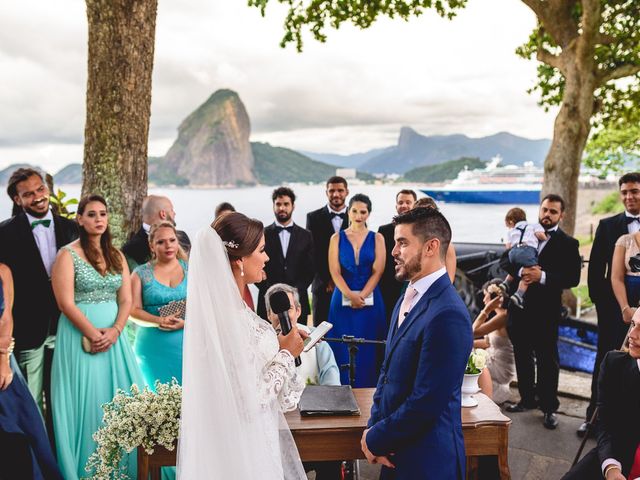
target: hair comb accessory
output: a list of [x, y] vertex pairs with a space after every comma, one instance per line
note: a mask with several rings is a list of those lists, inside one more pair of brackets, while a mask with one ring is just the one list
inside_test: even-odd
[[239, 244], [232, 240], [228, 241], [223, 241], [222, 243], [228, 248], [235, 249], [239, 248]]

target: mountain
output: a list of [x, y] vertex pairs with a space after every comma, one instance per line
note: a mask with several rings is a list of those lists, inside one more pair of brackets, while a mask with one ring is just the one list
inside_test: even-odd
[[462, 158], [434, 165], [430, 165], [416, 168], [406, 172], [403, 176], [402, 181], [417, 182], [440, 182], [455, 179], [458, 175], [465, 167], [471, 170], [474, 169], [484, 168], [487, 163], [476, 158]]
[[257, 183], [253, 172], [254, 159], [249, 141], [250, 131], [250, 123], [248, 114], [237, 93], [230, 90], [222, 89], [212, 94], [206, 102], [199, 107], [182, 122], [178, 130], [178, 137], [164, 158], [163, 165], [164, 174], [188, 180], [190, 185], [214, 185], [225, 186]]
[[69, 184], [82, 184], [82, 164], [77, 163], [73, 163], [66, 166], [54, 175], [54, 185]]
[[[323, 182], [336, 173], [336, 166], [314, 160], [298, 152], [285, 148], [272, 146], [268, 143], [252, 142], [251, 145], [255, 162], [254, 172], [259, 183], [266, 185], [278, 185], [284, 182]], [[372, 175], [358, 173], [357, 177], [366, 180], [373, 180]]]
[[319, 153], [304, 151], [300, 152], [312, 159], [332, 165], [340, 167], [353, 168], [359, 168], [364, 163], [370, 159], [386, 151], [395, 148], [393, 147], [387, 147], [370, 150], [365, 152], [347, 155], [334, 154], [328, 153]]
[[4, 169], [0, 170], [0, 184], [5, 185], [7, 184], [10, 177], [13, 172], [19, 168], [33, 168], [37, 170], [42, 171], [39, 167], [27, 164], [12, 164]]
[[531, 161], [537, 165], [543, 165], [551, 141], [547, 139], [537, 140], [528, 139], [504, 132], [482, 138], [471, 138], [461, 134], [434, 136], [424, 136], [409, 127], [402, 127], [397, 145], [386, 150], [363, 163], [359, 168], [370, 173], [403, 173], [417, 167], [436, 164], [464, 157], [476, 157], [485, 161], [490, 159], [497, 154], [501, 155], [505, 164], [512, 164], [521, 165], [526, 161]]

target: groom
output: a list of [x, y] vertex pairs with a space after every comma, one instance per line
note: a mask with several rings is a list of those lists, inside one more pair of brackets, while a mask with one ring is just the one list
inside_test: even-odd
[[465, 455], [462, 431], [460, 390], [465, 369], [472, 346], [471, 322], [466, 308], [446, 274], [444, 259], [451, 237], [451, 229], [443, 215], [436, 210], [428, 208], [416, 208], [394, 218], [395, 227], [393, 256], [396, 264], [396, 278], [401, 281], [410, 281], [404, 296], [399, 300], [392, 314], [384, 361], [374, 397], [368, 428], [364, 432], [360, 443], [369, 463], [383, 464], [381, 479], [401, 479], [432, 478], [442, 480], [465, 479]]

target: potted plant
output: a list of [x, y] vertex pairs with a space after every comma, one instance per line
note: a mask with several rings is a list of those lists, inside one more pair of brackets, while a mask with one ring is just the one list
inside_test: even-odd
[[470, 354], [465, 371], [461, 390], [462, 396], [461, 403], [463, 407], [474, 407], [478, 405], [478, 401], [472, 396], [480, 390], [478, 384], [478, 378], [485, 367], [488, 359], [488, 353], [482, 349], [473, 349]]

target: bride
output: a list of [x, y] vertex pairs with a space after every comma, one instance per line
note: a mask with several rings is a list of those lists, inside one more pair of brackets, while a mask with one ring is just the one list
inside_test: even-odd
[[296, 375], [294, 357], [302, 353], [303, 341], [296, 327], [286, 336], [277, 335], [270, 324], [251, 311], [241, 299], [246, 285], [262, 280], [263, 269], [268, 257], [264, 251], [263, 223], [236, 212], [217, 217], [211, 227], [199, 232], [191, 252], [184, 339], [183, 380], [183, 393], [178, 451], [178, 480], [235, 478], [241, 480], [258, 479], [274, 480], [307, 479], [283, 413], [296, 407], [304, 386], [302, 379]]

